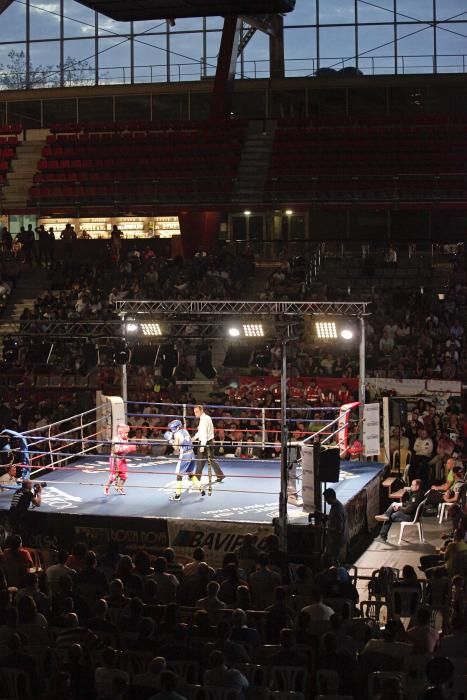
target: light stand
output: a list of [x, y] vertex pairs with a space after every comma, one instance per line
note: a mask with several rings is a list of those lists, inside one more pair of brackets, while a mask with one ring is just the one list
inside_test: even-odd
[[287, 552], [287, 527], [288, 517], [287, 513], [288, 491], [288, 430], [286, 413], [287, 399], [287, 338], [282, 338], [282, 366], [280, 387], [281, 401], [281, 448], [280, 471], [281, 479], [280, 484], [279, 507], [279, 533], [280, 547], [281, 551]]

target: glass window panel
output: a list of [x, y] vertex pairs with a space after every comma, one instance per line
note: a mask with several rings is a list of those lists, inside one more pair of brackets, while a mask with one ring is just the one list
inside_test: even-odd
[[155, 32], [158, 33], [165, 32], [167, 24], [165, 20], [159, 20], [140, 21], [134, 22], [134, 34], [142, 34]]
[[346, 24], [355, 22], [355, 0], [340, 0], [337, 2], [320, 2], [319, 9], [319, 24]]
[[73, 0], [64, 0], [64, 37], [87, 37], [94, 36], [95, 32], [95, 12]]
[[437, 51], [438, 55], [442, 54], [451, 55], [460, 55], [467, 54], [467, 23], [451, 23], [447, 24], [441, 24], [437, 26]]
[[24, 41], [26, 38], [26, 20], [25, 5], [14, 2], [0, 16], [0, 41]]
[[247, 230], [247, 224], [246, 217], [242, 216], [234, 216], [231, 218], [232, 240], [246, 240]]
[[135, 39], [134, 45], [135, 67], [135, 82], [145, 82], [149, 83], [160, 82], [165, 82], [167, 79], [167, 71], [166, 64], [167, 54], [165, 49], [166, 45], [166, 38], [164, 34], [159, 36], [145, 36], [140, 39]]
[[199, 80], [202, 74], [201, 63], [203, 49], [202, 46], [202, 33], [186, 34], [176, 34], [170, 33], [170, 46], [171, 80], [176, 82], [183, 81]]
[[371, 27], [359, 27], [358, 33], [359, 43], [359, 67], [365, 74], [394, 73], [394, 32], [392, 26], [373, 26]]
[[285, 69], [287, 77], [292, 77], [307, 76], [314, 73], [317, 67], [317, 55], [316, 32], [316, 28], [297, 29], [284, 29], [284, 36]]
[[25, 101], [9, 102], [8, 107], [8, 115], [10, 123], [21, 123], [24, 128], [41, 128], [41, 106], [40, 101]]
[[176, 119], [184, 119], [188, 118], [188, 94], [183, 94], [168, 94], [152, 95], [153, 120]]
[[72, 123], [77, 121], [77, 104], [75, 99], [62, 99], [58, 100], [43, 100], [43, 127], [49, 127], [55, 123], [63, 122]]
[[397, 0], [397, 22], [405, 19], [404, 15], [417, 20], [425, 22], [433, 21], [433, 0]]
[[217, 58], [220, 46], [221, 36], [221, 32], [206, 32], [206, 76], [214, 76], [216, 71], [217, 62]]
[[209, 117], [211, 102], [211, 93], [194, 93], [193, 91], [190, 95], [190, 119], [206, 119]]
[[286, 14], [284, 18], [284, 25], [293, 25], [316, 24], [316, 0], [296, 0], [296, 4], [294, 10]]
[[398, 26], [397, 30], [398, 40], [398, 63], [399, 67], [402, 72], [432, 72], [433, 68], [433, 50], [434, 52], [433, 40], [434, 32], [430, 25], [423, 25], [402, 26]]
[[360, 2], [358, 3], [357, 12], [358, 22], [363, 23], [376, 23], [393, 22], [394, 16], [394, 4], [395, 0], [378, 0], [377, 2], [369, 4], [368, 5]]
[[174, 27], [171, 28], [171, 32], [198, 31], [202, 29], [202, 17], [194, 17], [192, 18], [176, 18]]
[[115, 37], [113, 38], [103, 38], [99, 39], [99, 84], [122, 84], [131, 82], [130, 59], [130, 41], [121, 37]]
[[111, 18], [104, 15], [98, 14], [98, 31], [99, 35], [103, 36], [110, 35], [125, 35], [130, 33], [131, 29], [130, 22], [119, 22]]
[[78, 122], [99, 121], [113, 121], [113, 101], [112, 97], [106, 97], [102, 98], [79, 98], [78, 103], [79, 112], [78, 117]]
[[249, 216], [248, 219], [248, 223], [249, 239], [258, 241], [263, 240], [264, 218], [263, 216]]
[[214, 30], [212, 29], [222, 30], [223, 26], [223, 18], [219, 17], [207, 17], [206, 20], [206, 26], [207, 30]]
[[[265, 34], [261, 32], [256, 32], [252, 39], [248, 44], [244, 53], [245, 57], [243, 65], [244, 69], [244, 76], [252, 79], [259, 78], [265, 78], [269, 77], [269, 37]], [[240, 76], [241, 66], [240, 59], [237, 63], [237, 76]]]
[[83, 85], [93, 85], [95, 82], [95, 43], [94, 39], [81, 39], [77, 40], [69, 40], [64, 42], [64, 86]]
[[115, 118], [117, 121], [122, 120], [150, 120], [150, 95], [133, 96], [119, 97], [115, 97]]
[[438, 21], [444, 21], [450, 19], [467, 20], [467, 8], [464, 0], [438, 0], [436, 7], [436, 15]]
[[52, 87], [56, 87], [60, 85], [60, 72], [59, 68], [60, 62], [60, 46], [58, 41], [51, 41], [47, 42], [40, 42], [36, 43], [32, 42], [30, 45], [30, 61], [31, 65], [30, 76], [30, 85], [35, 88]]
[[337, 27], [333, 28], [320, 28], [319, 32], [320, 42], [320, 67], [329, 66], [338, 70], [346, 66], [355, 65], [355, 35], [353, 27]]
[[0, 45], [0, 89], [24, 89], [26, 86], [25, 77], [26, 79], [26, 65], [25, 44], [8, 44]]
[[30, 6], [30, 35], [32, 39], [60, 38], [60, 7], [56, 0], [41, 0], [40, 4], [33, 1]]
[[6, 102], [0, 102], [0, 123], [2, 126], [6, 124]]
[[299, 215], [294, 215], [290, 217], [290, 237], [292, 240], [297, 239], [302, 239], [306, 238], [306, 217]]

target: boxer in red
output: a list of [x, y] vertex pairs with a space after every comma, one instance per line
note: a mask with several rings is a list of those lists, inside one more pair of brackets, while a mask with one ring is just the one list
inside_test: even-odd
[[124, 485], [127, 479], [128, 466], [127, 466], [126, 455], [136, 451], [136, 445], [128, 443], [129, 426], [121, 424], [117, 426], [117, 438], [113, 442], [112, 449], [109, 461], [110, 472], [108, 481], [104, 487], [104, 494], [109, 496], [110, 486], [114, 483], [116, 491], [119, 495], [124, 495]]

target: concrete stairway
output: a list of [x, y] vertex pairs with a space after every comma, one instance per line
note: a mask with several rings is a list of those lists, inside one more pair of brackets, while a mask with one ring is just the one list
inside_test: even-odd
[[275, 127], [275, 122], [268, 122], [264, 129], [260, 121], [251, 121], [249, 127], [248, 132], [245, 139], [238, 170], [236, 186], [232, 197], [234, 201], [248, 203], [262, 200], [264, 186], [271, 158]]
[[28, 202], [29, 190], [33, 183], [33, 177], [37, 170], [38, 161], [40, 160], [42, 149], [45, 144], [45, 140], [39, 140], [25, 141], [17, 146], [17, 156], [12, 162], [12, 171], [8, 174], [6, 184], [2, 192], [4, 208], [10, 209], [13, 207], [26, 207]]

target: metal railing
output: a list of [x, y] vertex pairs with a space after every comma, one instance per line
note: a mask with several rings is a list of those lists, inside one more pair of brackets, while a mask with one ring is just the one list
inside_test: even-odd
[[[130, 65], [99, 68], [77, 65], [76, 69], [65, 68], [62, 72], [58, 68], [24, 71], [0, 71], [0, 90], [16, 90], [41, 88], [131, 84], [194, 81], [209, 79], [214, 77], [217, 63], [217, 55], [193, 61], [177, 62], [142, 65]], [[465, 73], [467, 69], [467, 54], [414, 54], [400, 55], [389, 54], [370, 56], [344, 56], [285, 58], [285, 77], [308, 77], [319, 75], [321, 70], [333, 70], [338, 74], [340, 70], [354, 67], [364, 75], [406, 74]], [[242, 80], [270, 77], [270, 59], [253, 59], [238, 61], [236, 78]]]

